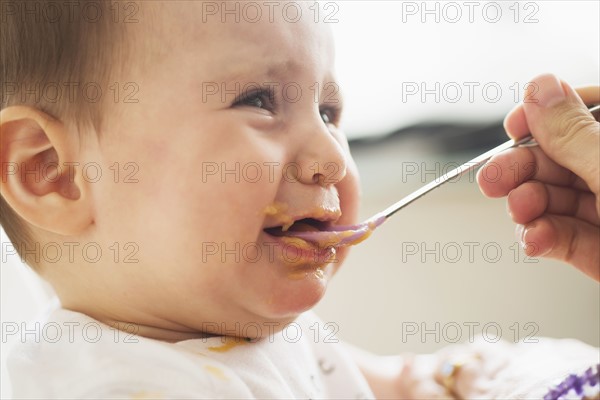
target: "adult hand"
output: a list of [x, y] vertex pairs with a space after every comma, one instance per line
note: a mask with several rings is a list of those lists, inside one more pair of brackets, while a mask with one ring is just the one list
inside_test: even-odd
[[481, 191], [488, 197], [507, 197], [509, 213], [517, 224], [517, 235], [527, 255], [554, 258], [568, 262], [596, 280], [600, 279], [600, 125], [588, 110], [587, 105], [600, 103], [600, 87], [589, 87], [575, 90], [552, 75], [541, 75], [532, 80], [525, 95], [524, 103], [512, 111], [503, 123], [510, 138], [518, 139], [530, 132], [539, 143], [539, 147], [523, 147], [511, 149], [494, 157], [479, 171], [478, 180]]

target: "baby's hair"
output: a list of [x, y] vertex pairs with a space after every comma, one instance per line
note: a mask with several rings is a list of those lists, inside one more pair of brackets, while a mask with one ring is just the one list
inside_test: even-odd
[[[79, 135], [83, 126], [93, 127], [96, 132], [100, 131], [105, 100], [91, 101], [81, 89], [87, 85], [97, 85], [102, 88], [107, 88], [113, 64], [117, 62], [117, 56], [122, 50], [124, 25], [113, 19], [116, 2], [99, 0], [80, 0], [76, 2], [52, 2], [44, 0], [2, 0], [0, 4], [0, 75], [1, 109], [16, 105], [24, 105], [36, 108], [72, 127]], [[33, 247], [33, 238], [25, 223], [0, 195], [0, 223], [21, 257], [23, 249]], [[27, 258], [27, 263], [35, 269], [37, 263]]]

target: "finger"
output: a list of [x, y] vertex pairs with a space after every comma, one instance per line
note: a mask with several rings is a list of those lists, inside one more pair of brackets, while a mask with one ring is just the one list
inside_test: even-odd
[[532, 179], [555, 185], [566, 186], [571, 186], [580, 190], [588, 190], [587, 184], [567, 169], [548, 158], [539, 147], [520, 147], [507, 150], [495, 156], [478, 171], [477, 178], [479, 186], [484, 195], [495, 198], [505, 196], [512, 190], [526, 181]]
[[586, 86], [588, 87], [576, 88], [575, 91], [586, 105], [594, 105], [600, 103], [600, 87], [596, 86]]
[[554, 75], [541, 75], [532, 81], [535, 91], [532, 95], [530, 101], [526, 101], [523, 106], [528, 126], [532, 134], [546, 154], [557, 163], [570, 170], [583, 179], [594, 193], [598, 194], [600, 190], [600, 124], [594, 119], [581, 99], [569, 85], [560, 81]]
[[[507, 132], [508, 136], [514, 139], [519, 139], [525, 136], [530, 132], [525, 114], [525, 111], [522, 103], [508, 113], [503, 123], [505, 131]], [[576, 89], [579, 96], [586, 105], [596, 104], [600, 103], [600, 97], [599, 88], [595, 85]]]
[[598, 226], [600, 225], [600, 218], [596, 210], [595, 203], [595, 196], [589, 192], [563, 187], [546, 184], [536, 181], [530, 181], [524, 183], [511, 191], [508, 195], [507, 199], [509, 212], [514, 222], [521, 224], [525, 224], [530, 222], [546, 213], [560, 215], [571, 216]]
[[598, 281], [600, 281], [600, 228], [572, 217], [553, 215], [545, 215], [524, 226], [521, 242], [525, 249], [526, 255], [534, 257], [546, 257], [561, 260], [573, 265], [587, 275]]

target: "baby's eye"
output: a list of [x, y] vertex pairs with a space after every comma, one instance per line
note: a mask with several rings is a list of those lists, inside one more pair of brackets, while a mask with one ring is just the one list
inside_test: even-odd
[[243, 94], [240, 98], [234, 101], [233, 106], [246, 106], [273, 111], [275, 107], [275, 104], [272, 92], [267, 90], [261, 89], [255, 91]]

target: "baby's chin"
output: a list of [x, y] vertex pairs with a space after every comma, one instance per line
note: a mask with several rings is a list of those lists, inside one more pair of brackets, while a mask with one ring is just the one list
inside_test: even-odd
[[261, 314], [272, 320], [292, 320], [302, 313], [311, 309], [322, 299], [325, 294], [328, 284], [338, 267], [337, 263], [332, 263], [317, 267], [313, 266], [306, 269], [300, 269], [289, 272], [285, 280], [280, 282], [271, 289], [270, 295], [265, 298], [261, 305], [262, 310]]

